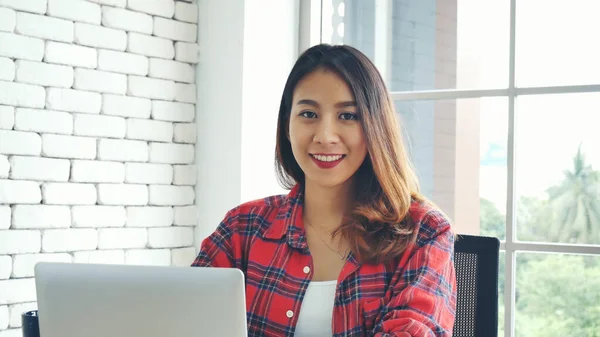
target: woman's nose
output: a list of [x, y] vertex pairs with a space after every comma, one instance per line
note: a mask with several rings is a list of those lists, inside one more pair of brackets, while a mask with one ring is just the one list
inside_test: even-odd
[[338, 127], [336, 121], [332, 120], [328, 118], [323, 118], [317, 125], [314, 137], [315, 142], [324, 144], [331, 143], [337, 143], [339, 140]]

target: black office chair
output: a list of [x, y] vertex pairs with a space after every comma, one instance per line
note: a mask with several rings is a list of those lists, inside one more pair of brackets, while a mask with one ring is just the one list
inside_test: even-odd
[[454, 253], [457, 287], [457, 298], [456, 319], [453, 331], [453, 337], [497, 337], [498, 327], [498, 277], [499, 247], [500, 243], [497, 238], [466, 235], [458, 235], [455, 242]]

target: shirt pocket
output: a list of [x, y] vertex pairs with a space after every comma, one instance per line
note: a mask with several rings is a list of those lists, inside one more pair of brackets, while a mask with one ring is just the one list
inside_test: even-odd
[[378, 298], [376, 299], [372, 299], [364, 300], [361, 304], [361, 313], [363, 321], [363, 327], [365, 331], [367, 336], [372, 336], [374, 332], [373, 329], [381, 319], [382, 310], [384, 305], [384, 298]]

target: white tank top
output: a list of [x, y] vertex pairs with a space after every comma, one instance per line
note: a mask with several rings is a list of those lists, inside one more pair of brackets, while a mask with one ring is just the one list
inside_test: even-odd
[[329, 337], [333, 335], [332, 330], [332, 317], [337, 281], [333, 280], [329, 281], [311, 282], [308, 287], [304, 297], [302, 303], [295, 330], [294, 337]]

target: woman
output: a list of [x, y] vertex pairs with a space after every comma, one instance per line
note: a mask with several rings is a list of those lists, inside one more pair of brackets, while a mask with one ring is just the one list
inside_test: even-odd
[[454, 322], [456, 297], [455, 274], [453, 262], [453, 234], [448, 219], [419, 194], [416, 178], [403, 145], [392, 102], [380, 74], [366, 56], [350, 46], [317, 45], [304, 52], [297, 61], [288, 78], [280, 105], [277, 130], [276, 165], [280, 181], [291, 190], [288, 195], [270, 197], [245, 203], [229, 211], [214, 233], [203, 241], [200, 252], [192, 266], [238, 267], [245, 274], [248, 329], [249, 336], [450, 336]]

